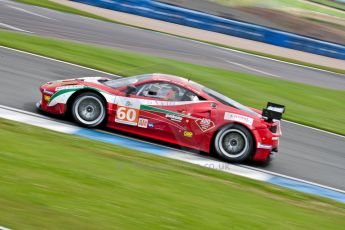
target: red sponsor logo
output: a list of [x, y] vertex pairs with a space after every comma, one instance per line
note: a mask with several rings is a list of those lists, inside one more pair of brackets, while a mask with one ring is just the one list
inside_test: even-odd
[[204, 132], [205, 132], [214, 128], [215, 126], [214, 122], [209, 119], [203, 118], [201, 119], [199, 119], [195, 120], [196, 123], [203, 133]]
[[138, 123], [138, 127], [145, 128], [147, 128], [148, 124], [148, 119], [140, 118], [139, 117]]

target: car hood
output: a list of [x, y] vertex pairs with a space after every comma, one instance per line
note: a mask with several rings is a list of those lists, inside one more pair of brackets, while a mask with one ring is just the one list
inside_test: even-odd
[[47, 91], [55, 92], [60, 90], [62, 89], [73, 88], [82, 87], [91, 83], [92, 84], [97, 84], [101, 85], [104, 82], [110, 80], [110, 78], [102, 77], [84, 77], [80, 78], [68, 79], [52, 81], [48, 82], [40, 87], [43, 89]]

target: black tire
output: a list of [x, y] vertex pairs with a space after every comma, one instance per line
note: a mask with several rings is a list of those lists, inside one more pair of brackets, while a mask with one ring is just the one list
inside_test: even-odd
[[101, 125], [105, 121], [106, 115], [106, 108], [105, 103], [103, 98], [95, 93], [90, 92], [86, 92], [77, 96], [73, 102], [71, 110], [71, 113], [75, 121], [83, 126], [91, 128], [97, 127]]
[[233, 124], [226, 126], [219, 130], [216, 135], [214, 139], [214, 148], [219, 157], [228, 162], [239, 163], [247, 160], [251, 157], [254, 147], [254, 142], [253, 138], [251, 134], [247, 129], [240, 125], [236, 124]]

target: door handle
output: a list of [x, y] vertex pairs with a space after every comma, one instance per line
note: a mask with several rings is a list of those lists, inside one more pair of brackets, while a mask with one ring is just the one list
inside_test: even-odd
[[177, 112], [182, 113], [186, 113], [186, 110], [182, 109], [178, 109], [180, 110], [177, 110]]

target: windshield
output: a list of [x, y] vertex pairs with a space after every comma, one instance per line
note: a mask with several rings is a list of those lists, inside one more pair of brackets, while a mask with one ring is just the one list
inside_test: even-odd
[[151, 75], [147, 74], [143, 75], [141, 75], [129, 77], [126, 77], [113, 80], [107, 81], [102, 84], [104, 84], [110, 87], [115, 89], [134, 84], [139, 81], [141, 80], [150, 79], [151, 77]]
[[238, 102], [223, 95], [211, 89], [204, 87], [203, 90], [205, 93], [219, 101], [224, 104], [227, 105], [231, 106], [249, 113], [255, 116], [260, 116], [261, 115], [255, 112], [251, 109], [243, 105]]

